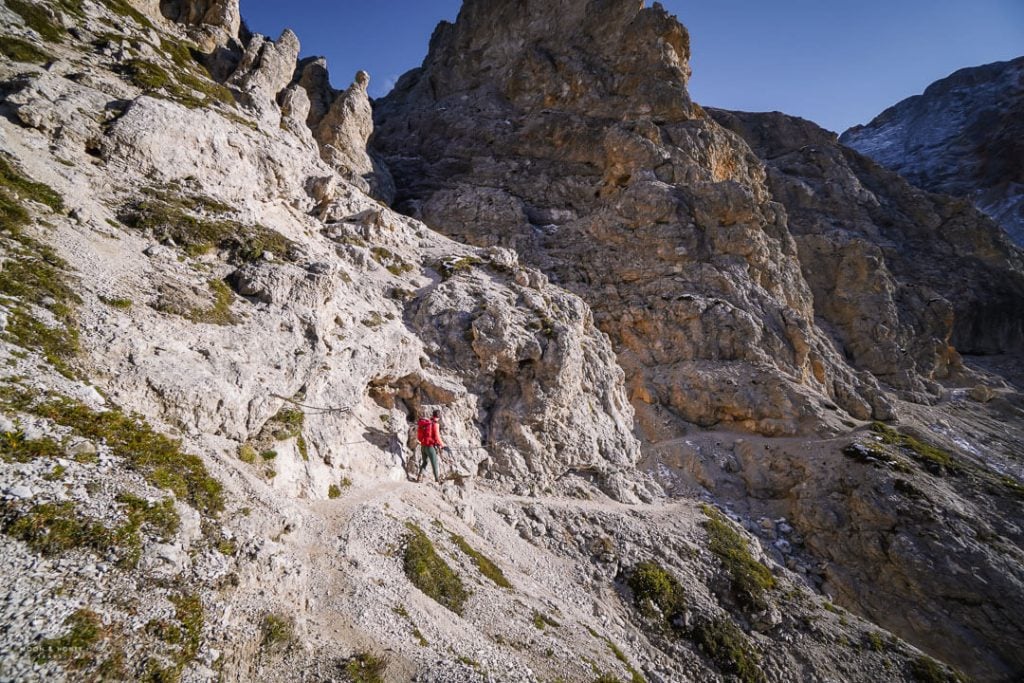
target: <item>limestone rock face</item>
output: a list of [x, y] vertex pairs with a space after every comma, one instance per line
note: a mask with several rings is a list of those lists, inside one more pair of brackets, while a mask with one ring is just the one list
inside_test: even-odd
[[963, 69], [929, 86], [923, 94], [911, 97], [886, 110], [868, 124], [854, 127], [842, 134], [840, 141], [908, 179], [913, 184], [924, 189], [967, 198], [1001, 225], [1018, 245], [1024, 245], [1024, 123], [1024, 56], [1010, 61]]
[[920, 390], [949, 364], [950, 313], [939, 304], [922, 329], [899, 331], [891, 309], [874, 310], [889, 290], [869, 272], [846, 271], [846, 302], [835, 302], [836, 318], [870, 310], [883, 339], [916, 336], [923, 362], [895, 360], [848, 335], [849, 349], [814, 322], [820, 312], [783, 205], [773, 196], [764, 165], [744, 141], [690, 103], [686, 91], [688, 49], [685, 30], [658, 5], [645, 9], [639, 2], [588, 2], [578, 0], [522, 9], [505, 3], [467, 2], [456, 24], [438, 27], [423, 67], [404, 76], [393, 93], [376, 105], [377, 131], [371, 143], [385, 158], [397, 181], [399, 207], [444, 232], [475, 244], [508, 246], [592, 305], [598, 326], [612, 337], [643, 427], [667, 418], [704, 425], [732, 424], [769, 434], [797, 433], [829, 424], [832, 404], [858, 419], [891, 418], [894, 412], [879, 379], [895, 387]]
[[142, 4], [144, 10], [154, 17], [160, 17], [188, 27], [191, 35], [205, 52], [210, 52], [218, 48], [222, 49], [242, 38], [243, 28], [238, 0], [146, 0]]
[[277, 41], [272, 41], [259, 34], [254, 35], [247, 44], [240, 60], [228, 82], [253, 97], [253, 102], [273, 101], [282, 90], [290, 83], [300, 48], [298, 38], [290, 29], [286, 29]]
[[[958, 352], [1001, 353], [1020, 345], [1021, 260], [977, 214], [958, 204], [920, 194], [855, 158], [846, 159], [834, 143], [809, 165], [819, 179], [786, 185], [776, 163], [766, 166], [741, 137], [747, 130], [690, 104], [686, 94], [688, 48], [685, 31], [656, 4], [576, 1], [521, 9], [505, 3], [466, 3], [455, 25], [440, 24], [422, 67], [404, 76], [393, 93], [376, 105], [377, 132], [371, 144], [385, 157], [397, 181], [399, 207], [440, 230], [474, 244], [508, 246], [592, 305], [598, 326], [613, 338], [642, 426], [668, 408], [673, 416], [705, 426], [727, 422], [769, 434], [794, 433], [829, 422], [823, 406], [834, 403], [856, 419], [893, 417], [888, 391], [921, 401], [938, 394], [937, 380], [959, 367]], [[780, 116], [777, 136], [794, 150], [827, 136]], [[943, 277], [950, 266], [971, 271], [964, 281]], [[842, 216], [857, 229], [837, 229], [832, 217]], [[887, 240], [898, 242], [900, 255], [891, 255]]]
[[167, 18], [176, 22], [188, 25], [203, 25], [222, 28], [230, 34], [237, 37], [241, 22], [238, 0], [160, 0], [160, 11]]
[[393, 187], [388, 171], [368, 153], [367, 143], [373, 131], [372, 111], [367, 91], [370, 76], [364, 71], [359, 71], [349, 89], [339, 92], [331, 87], [324, 58], [310, 58], [299, 63], [296, 69], [296, 82], [306, 93], [310, 103], [306, 123], [320, 147], [322, 159], [341, 173], [350, 181], [385, 201], [393, 200]]
[[414, 71], [401, 89], [413, 86], [412, 79], [439, 94], [482, 89], [525, 109], [549, 107], [593, 116], [620, 117], [652, 116], [685, 121], [693, 108], [684, 86], [689, 74], [689, 37], [685, 29], [658, 5], [644, 10], [642, 0], [560, 0], [553, 2], [530, 0], [524, 3], [490, 2], [486, 0], [468, 0], [463, 6], [455, 25], [443, 21], [435, 31], [423, 69], [430, 77], [425, 80]]
[[[943, 378], [958, 367], [957, 353], [982, 354], [1017, 353], [1024, 343], [1024, 256], [989, 219], [961, 201], [915, 189], [896, 175], [837, 143], [835, 136], [806, 121], [781, 114], [751, 114], [713, 110], [715, 119], [744, 137], [765, 161], [772, 195], [786, 206], [790, 228], [798, 245], [803, 272], [814, 293], [816, 311], [829, 322], [856, 364], [895, 386], [920, 392], [924, 387], [919, 378]], [[958, 264], [955, 277], [950, 277], [951, 264]]]

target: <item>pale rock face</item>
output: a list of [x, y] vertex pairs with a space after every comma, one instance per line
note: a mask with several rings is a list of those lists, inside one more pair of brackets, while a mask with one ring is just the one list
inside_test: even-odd
[[[935, 382], [959, 367], [957, 351], [1013, 349], [1022, 337], [1017, 320], [999, 312], [1018, 308], [1021, 294], [1017, 285], [982, 285], [991, 274], [1019, 278], [1020, 260], [983, 229], [976, 238], [961, 238], [959, 223], [979, 220], [915, 198], [900, 199], [931, 213], [912, 230], [945, 237], [935, 256], [943, 261], [981, 258], [987, 268], [973, 286], [956, 290], [923, 265], [911, 265], [912, 278], [893, 276], [874, 228], [857, 237], [835, 238], [825, 219], [807, 224], [801, 203], [822, 202], [815, 185], [783, 185], [722, 118], [686, 104], [686, 32], [658, 6], [645, 10], [637, 2], [574, 1], [522, 9], [506, 3], [467, 2], [456, 24], [439, 26], [422, 67], [405, 75], [391, 95], [376, 104], [377, 131], [371, 143], [387, 161], [397, 182], [399, 206], [438, 229], [473, 244], [513, 246], [530, 263], [591, 303], [598, 326], [612, 338], [642, 424], [664, 407], [683, 420], [703, 426], [730, 424], [767, 434], [794, 434], [829, 424], [828, 404], [834, 403], [855, 419], [892, 418], [891, 390], [916, 400], [932, 401], [939, 391]], [[828, 205], [837, 214], [853, 212], [870, 222], [888, 222], [890, 189], [866, 187], [855, 172], [841, 165], [824, 167], [841, 200]], [[669, 83], [676, 99], [658, 96]], [[801, 219], [795, 227], [788, 214], [795, 210]], [[616, 99], [628, 91], [630, 103]]]
[[[791, 188], [774, 166], [688, 101], [685, 32], [657, 6], [604, 0], [588, 2], [466, 4], [465, 28], [443, 27], [435, 42], [474, 46], [508, 79], [497, 89], [465, 59], [434, 75], [477, 87], [442, 100], [453, 119], [436, 119], [435, 102], [415, 114], [424, 139], [450, 136], [454, 152], [426, 159], [414, 193], [402, 160], [403, 204], [480, 246], [460, 245], [363, 193], [363, 185], [388, 182], [375, 158], [373, 176], [354, 175], [344, 164], [365, 164], [365, 79], [339, 95], [309, 65], [293, 74], [297, 41], [245, 35], [210, 44], [214, 75], [245, 94], [238, 106], [139, 88], [123, 73], [123, 60], [142, 54], [177, 76], [175, 61], [152, 46], [156, 38], [225, 37], [224, 3], [166, 3], [186, 25], [125, 19], [123, 46], [96, 51], [88, 40], [112, 22], [107, 3], [84, 2], [87, 11], [46, 68], [0, 59], [0, 153], [12, 169], [62, 196], [63, 211], [17, 198], [31, 220], [23, 229], [66, 261], [80, 346], [77, 380], [58, 373], [41, 349], [10, 333], [19, 303], [49, 326], [54, 317], [11, 291], [10, 269], [27, 256], [3, 230], [0, 360], [4, 550], [0, 669], [17, 681], [88, 676], [122, 643], [127, 679], [156, 665], [189, 681], [330, 678], [359, 652], [389, 652], [387, 678], [478, 682], [474, 659], [496, 680], [591, 680], [595, 669], [665, 681], [728, 678], [736, 667], [694, 642], [701, 626], [725, 631], [761, 680], [911, 681], [922, 653], [870, 622], [828, 612], [811, 584], [945, 658], [993, 680], [1020, 673], [1020, 549], [1019, 442], [1020, 395], [988, 374], [945, 407], [899, 406], [944, 429], [966, 475], [939, 478], [902, 454], [900, 475], [841, 455], [851, 437], [740, 442], [735, 432], [694, 430], [680, 419], [779, 434], [850, 427], [849, 418], [892, 417], [893, 404], [864, 365], [891, 383], [886, 357], [858, 341], [878, 333], [888, 349], [907, 342], [917, 364], [895, 367], [923, 385], [926, 363], [949, 351], [926, 343], [949, 332], [978, 345], [1016, 343], [1014, 327], [976, 299], [999, 291], [1010, 314], [1018, 309], [1012, 253], [954, 206], [883, 192], [888, 180], [856, 165], [831, 169], [858, 210], [893, 202], [922, 219], [914, 239], [928, 240], [938, 224], [952, 234], [940, 253], [963, 251], [982, 265], [962, 292], [974, 324], [947, 321], [953, 294], [928, 267], [904, 276], [909, 249], [873, 222], [818, 242], [804, 221], [825, 194], [805, 167]], [[223, 485], [225, 509], [218, 517], [200, 511], [164, 483], [179, 472], [148, 480], [103, 438], [84, 439], [7, 401], [24, 388], [144, 415]], [[50, 558], [10, 534], [9, 520], [42, 502], [74, 502], [83, 521], [124, 524], [126, 491], [145, 503], [172, 502], [181, 525], [163, 539], [145, 522], [137, 567], [114, 566], [108, 553], [80, 547]], [[666, 502], [653, 474], [669, 485], [694, 476], [694, 498], [714, 496], [761, 523], [728, 528], [777, 583], [754, 610], [738, 602], [733, 571], [714, 552], [709, 508], [681, 496]], [[419, 525], [471, 591], [461, 616], [416, 590], [402, 567], [411, 522]], [[653, 559], [681, 583], [687, 599], [674, 638], [624, 590], [631, 570]], [[104, 631], [90, 671], [65, 672], [64, 661], [37, 662], [39, 642], [67, 634], [67, 617], [84, 606], [96, 612]], [[411, 484], [410, 419], [436, 408], [452, 452], [442, 459], [443, 485]], [[204, 629], [186, 648], [158, 637], [183, 621], [182, 589], [202, 603]], [[59, 454], [11, 462], [7, 449], [46, 436]], [[642, 460], [634, 424], [645, 434], [665, 434], [668, 457]], [[459, 537], [500, 566], [512, 585], [500, 588], [458, 542]], [[266, 619], [284, 615], [295, 629], [285, 645], [268, 643]], [[333, 120], [328, 161], [309, 119]], [[188, 228], [216, 232], [228, 225], [225, 242], [189, 243]], [[131, 219], [145, 202], [164, 202], [169, 216]], [[5, 9], [0, 31], [34, 39]], [[540, 97], [552, 107], [540, 112], [506, 110], [502, 98], [533, 108]], [[819, 258], [836, 270], [835, 283], [812, 268]], [[834, 284], [835, 310], [818, 301]], [[945, 422], [974, 409], [980, 418]], [[982, 286], [992, 272], [1005, 284]], [[808, 262], [805, 244], [823, 252]]]
[[297, 36], [290, 29], [286, 29], [277, 41], [272, 41], [258, 34], [249, 41], [234, 74], [229, 78], [228, 82], [250, 96], [254, 103], [264, 103], [268, 100], [273, 102], [279, 93], [290, 83], [300, 48]]
[[199, 25], [215, 27], [225, 29], [231, 36], [237, 36], [241, 22], [238, 0], [159, 0], [160, 11], [164, 16], [172, 21], [192, 26]]
[[613, 341], [643, 427], [647, 414], [665, 407], [681, 419], [704, 426], [726, 423], [770, 434], [792, 434], [823, 426], [830, 420], [825, 404], [835, 402], [855, 417], [889, 418], [893, 411], [873, 376], [852, 370], [814, 322], [814, 297], [800, 270], [797, 249], [782, 207], [771, 199], [762, 164], [744, 143], [691, 105], [686, 92], [688, 48], [685, 30], [659, 6], [643, 10], [640, 2], [577, 2], [518, 9], [508, 4], [467, 3], [456, 24], [439, 26], [423, 67], [404, 76], [393, 93], [376, 105], [377, 130], [371, 144], [386, 160], [399, 186], [398, 204], [438, 229], [474, 244], [508, 246], [592, 305], [597, 324]]
[[372, 158], [367, 149], [367, 143], [373, 131], [372, 111], [367, 91], [370, 76], [364, 71], [358, 72], [351, 86], [343, 92], [336, 91], [330, 86], [325, 59], [311, 58], [301, 62], [296, 69], [296, 82], [307, 94], [310, 104], [306, 122], [320, 147], [322, 159], [363, 190], [389, 202], [393, 197], [393, 188], [389, 172]]
[[[833, 326], [857, 364], [895, 387], [916, 391], [927, 390], [922, 380], [944, 378], [959, 367], [958, 353], [1015, 353], [1024, 345], [1024, 257], [987, 218], [958, 201], [915, 189], [895, 175], [836, 143], [835, 137], [812, 123], [780, 114], [751, 114], [713, 111], [714, 118], [743, 136], [766, 161], [773, 195], [787, 207], [790, 227], [799, 245], [802, 269], [814, 292], [816, 308]], [[958, 263], [956, 277], [949, 277], [952, 263]]]
[[238, 0], [145, 0], [137, 4], [151, 17], [165, 19], [186, 26], [203, 51], [208, 53], [220, 48], [226, 48], [233, 42], [239, 40], [242, 27], [241, 15]]
[[905, 177], [913, 184], [924, 189], [971, 199], [976, 206], [1000, 224], [1018, 245], [1024, 245], [1024, 151], [1021, 146], [1024, 115], [1024, 56], [1013, 60], [960, 70], [930, 85], [923, 94], [911, 97], [886, 110], [868, 124], [851, 128], [840, 136], [841, 142]]

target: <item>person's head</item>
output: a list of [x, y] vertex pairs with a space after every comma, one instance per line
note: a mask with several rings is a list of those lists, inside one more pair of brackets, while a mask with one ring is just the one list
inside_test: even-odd
[[435, 420], [439, 420], [440, 418], [440, 411], [436, 409], [432, 411], [432, 419]]

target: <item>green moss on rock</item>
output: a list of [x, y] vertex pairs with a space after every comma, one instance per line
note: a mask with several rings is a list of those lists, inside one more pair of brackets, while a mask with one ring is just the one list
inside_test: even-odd
[[388, 663], [386, 658], [374, 654], [370, 652], [360, 652], [345, 660], [343, 667], [345, 680], [351, 683], [382, 683], [386, 680], [385, 675]]
[[142, 198], [123, 207], [117, 218], [126, 226], [151, 233], [157, 240], [171, 240], [192, 257], [198, 257], [216, 248], [228, 252], [231, 258], [244, 262], [256, 261], [268, 253], [277, 258], [285, 258], [293, 243], [278, 232], [259, 225], [246, 225], [225, 217], [231, 208], [210, 198], [199, 195], [185, 195], [180, 187], [172, 186], [148, 189]]
[[37, 2], [29, 2], [25, 0], [5, 0], [7, 8], [22, 18], [26, 25], [40, 35], [42, 39], [51, 42], [60, 42], [68, 34], [49, 8], [41, 3]]
[[471, 547], [467, 541], [461, 536], [454, 534], [450, 534], [451, 539], [456, 546], [465, 554], [470, 557], [481, 573], [501, 588], [511, 588], [512, 586], [499, 567], [483, 554]]
[[28, 439], [21, 430], [0, 434], [0, 460], [5, 462], [22, 463], [27, 463], [40, 458], [50, 458], [65, 457], [64, 448], [52, 438]]
[[462, 614], [468, 594], [461, 580], [448, 564], [438, 555], [428, 536], [416, 525], [412, 522], [405, 524], [410, 532], [404, 554], [403, 565], [405, 574], [416, 587], [426, 595], [456, 614]]
[[681, 628], [686, 606], [685, 594], [681, 585], [675, 577], [656, 562], [646, 561], [636, 565], [629, 574], [627, 584], [632, 592], [635, 606], [648, 618], [660, 618], [663, 626], [675, 630]]
[[209, 474], [200, 457], [181, 451], [181, 443], [157, 432], [139, 415], [127, 414], [116, 408], [105, 411], [96, 411], [73, 399], [61, 396], [49, 396], [41, 399], [33, 392], [9, 386], [0, 399], [0, 404], [12, 409], [31, 413], [71, 429], [76, 434], [95, 442], [105, 442], [114, 455], [123, 459], [128, 467], [138, 472], [152, 485], [172, 491], [180, 499], [204, 514], [217, 514], [224, 508], [222, 485]]
[[9, 59], [16, 62], [42, 64], [52, 61], [52, 55], [39, 48], [30, 42], [11, 36], [5, 36], [0, 39], [0, 54]]
[[211, 307], [192, 309], [187, 316], [192, 322], [225, 326], [233, 325], [238, 322], [232, 312], [231, 307], [235, 299], [235, 294], [223, 280], [209, 280], [208, 286], [213, 296], [213, 302]]
[[709, 548], [718, 558], [729, 575], [733, 594], [741, 605], [753, 609], [762, 610], [767, 607], [766, 592], [775, 587], [776, 581], [770, 570], [753, 557], [745, 539], [722, 514], [709, 505], [702, 505], [702, 510], [708, 518], [705, 526], [709, 535]]
[[693, 628], [691, 636], [708, 658], [712, 660], [719, 669], [734, 676], [743, 683], [766, 683], [767, 679], [760, 665], [759, 659], [741, 630], [730, 621], [725, 618], [701, 621]]
[[12, 537], [24, 542], [35, 551], [48, 556], [56, 556], [74, 549], [88, 549], [102, 554], [114, 546], [114, 534], [101, 524], [83, 517], [77, 510], [73, 502], [67, 502], [38, 504], [23, 512], [12, 506], [8, 506], [0, 523], [0, 530]]
[[870, 429], [886, 444], [898, 447], [922, 464], [926, 470], [935, 475], [940, 475], [946, 472], [957, 474], [961, 473], [963, 469], [960, 464], [955, 461], [950, 453], [907, 434], [901, 432], [880, 422], [874, 422]]

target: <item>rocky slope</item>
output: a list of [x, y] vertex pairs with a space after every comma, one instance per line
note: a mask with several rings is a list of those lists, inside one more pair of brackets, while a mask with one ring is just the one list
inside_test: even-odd
[[[636, 367], [671, 385], [657, 363], [699, 338], [658, 322], [636, 290], [635, 363], [602, 332], [614, 308], [596, 310], [501, 245], [466, 246], [383, 204], [397, 189], [367, 140], [373, 129], [364, 73], [344, 92], [332, 89], [322, 60], [298, 61], [299, 38], [287, 30], [277, 41], [246, 31], [235, 1], [1, 0], [0, 5], [0, 313], [0, 472], [3, 599], [0, 603], [0, 680], [420, 680], [427, 681], [944, 680], [951, 671], [896, 634], [903, 633], [928, 652], [993, 681], [1019, 672], [1019, 533], [1018, 393], [997, 376], [965, 370], [985, 404], [958, 399], [945, 409], [908, 405], [922, 424], [947, 415], [939, 466], [887, 431], [849, 433], [827, 395], [865, 417], [894, 409], [876, 378], [847, 366], [833, 342], [812, 324], [814, 292], [803, 277], [782, 206], [769, 198], [764, 165], [740, 140], [700, 112], [673, 83], [685, 75], [685, 31], [658, 9], [638, 14], [622, 3], [564, 3], [555, 26], [544, 5], [528, 7], [527, 35], [586, 23], [593, 37], [636, 41], [637, 52], [610, 41], [595, 55], [582, 40], [562, 67], [580, 77], [582, 64], [614, 63], [596, 92], [585, 79], [547, 92], [545, 105], [530, 82], [513, 89], [525, 108], [568, 102], [606, 116], [647, 106], [677, 122], [697, 153], [708, 135], [719, 143], [718, 172], [684, 158], [693, 188], [656, 181], [627, 153], [622, 162], [645, 181], [628, 202], [639, 235], [680, 227], [649, 215], [670, 216], [661, 185], [674, 188], [707, 215], [747, 217], [700, 241], [708, 281], [723, 292], [667, 301], [702, 313], [688, 327], [722, 339], [720, 352], [674, 375], [697, 379], [676, 401], [702, 415], [720, 414], [719, 385], [743, 409], [726, 420], [766, 432], [845, 432], [815, 447], [826, 466], [808, 486], [794, 487], [785, 472], [807, 466], [810, 440], [755, 442], [736, 433], [711, 432], [645, 455], [635, 434]], [[438, 406], [453, 448], [441, 484], [412, 484], [407, 420]], [[951, 528], [969, 555], [973, 575], [934, 599], [920, 592]], [[891, 602], [919, 607], [894, 618], [862, 591], [894, 568], [915, 596], [879, 580]], [[640, 402], [642, 433], [679, 434], [679, 422], [662, 423], [653, 402]], [[514, 23], [525, 15], [470, 2], [465, 15]], [[661, 355], [638, 327], [643, 320], [677, 336]], [[856, 566], [834, 543], [847, 532], [874, 562]], [[815, 371], [817, 359], [831, 384], [823, 389], [798, 373], [780, 380], [780, 368]], [[978, 259], [987, 268], [1014, 269], [998, 245]], [[482, 210], [475, 219], [452, 217], [452, 234], [494, 221]], [[964, 616], [937, 623], [955, 598], [972, 607]], [[489, 91], [470, 61], [453, 70]], [[567, 120], [583, 140], [605, 129]], [[983, 421], [1003, 411], [1011, 436]], [[506, 124], [480, 116], [474, 136]], [[892, 518], [912, 510], [894, 542]], [[760, 395], [789, 402], [753, 409]], [[465, 187], [466, 208], [482, 196]], [[870, 620], [830, 603], [824, 592]]]
[[868, 124], [851, 128], [840, 137], [841, 142], [902, 175], [918, 187], [959, 197], [966, 197], [1000, 224], [1017, 244], [1024, 245], [1024, 153], [1021, 145], [1024, 116], [1024, 56], [1010, 61], [963, 69], [929, 86], [923, 94], [911, 97], [886, 110]]
[[[947, 400], [958, 386], [984, 397], [1005, 384], [963, 365], [961, 353], [1018, 354], [1023, 340], [1024, 271], [1020, 254], [985, 217], [965, 204], [920, 191], [843, 147], [818, 127], [787, 117], [706, 112], [686, 96], [688, 36], [658, 4], [579, 1], [521, 7], [503, 3], [467, 2], [455, 23], [438, 26], [423, 66], [403, 76], [393, 93], [375, 105], [376, 132], [370, 143], [386, 160], [397, 184], [397, 207], [443, 232], [474, 244], [512, 246], [530, 263], [589, 302], [600, 328], [609, 334], [624, 370], [652, 471], [674, 466], [701, 471], [696, 484], [744, 508], [762, 495], [756, 482], [776, 481], [781, 473], [825, 466], [813, 457], [748, 456], [744, 481], [728, 476], [738, 437], [715, 435], [716, 449], [694, 449], [694, 427], [740, 428], [765, 435], [834, 434], [867, 419], [920, 418], [922, 407]], [[931, 532], [911, 522], [906, 552], [875, 553], [847, 536], [847, 523], [885, 546], [873, 508], [847, 499], [848, 476], [834, 464], [799, 495], [812, 508], [838, 510], [831, 523], [806, 519], [801, 533], [819, 537], [811, 554], [828, 563], [826, 582], [850, 609], [861, 610], [935, 652], [944, 652], [977, 675], [998, 677], [1021, 667], [1001, 620], [962, 609], [962, 596], [939, 591], [933, 615], [910, 621], [884, 616], [914, 608], [943, 572], [920, 558], [953, 551], [953, 546], [929, 549]], [[978, 458], [983, 467], [1019, 469], [1015, 432]], [[972, 591], [988, 592], [983, 574], [1013, 576], [1004, 557], [972, 542], [985, 568]], [[768, 508], [799, 516], [786, 489], [798, 482], [784, 477]], [[924, 440], [949, 443], [934, 427], [945, 419], [926, 410]], [[891, 472], [862, 484], [900, 496]], [[833, 443], [828, 459], [843, 462], [840, 445]], [[1016, 393], [1010, 389], [1009, 415], [1017, 415]], [[971, 488], [954, 495], [968, 501], [980, 492]], [[901, 519], [897, 505], [885, 516]]]
[[[945, 378], [957, 362], [949, 340], [975, 344], [969, 317], [953, 317], [953, 308], [979, 316], [978, 326], [1002, 325], [1004, 312], [1020, 310], [1021, 255], [1002, 243], [991, 227], [972, 214], [965, 218], [979, 233], [946, 230], [943, 267], [980, 269], [978, 280], [1010, 281], [1007, 301], [991, 302], [983, 289], [938, 292], [922, 281], [901, 290], [873, 279], [882, 255], [847, 253], [862, 278], [829, 302], [816, 299], [810, 271], [826, 273], [832, 266], [799, 248], [780, 197], [773, 196], [762, 163], [746, 144], [691, 102], [686, 94], [688, 39], [684, 28], [657, 6], [645, 9], [635, 2], [549, 4], [524, 13], [503, 4], [467, 2], [455, 25], [440, 25], [422, 68], [409, 73], [376, 108], [377, 131], [372, 144], [387, 160], [398, 186], [398, 206], [450, 235], [480, 245], [502, 244], [517, 249], [524, 259], [588, 301], [616, 349], [642, 426], [654, 435], [658, 424], [680, 420], [705, 426], [732, 424], [767, 434], [805, 433], [835, 424], [833, 405], [856, 419], [892, 419], [892, 389], [920, 396], [938, 393], [933, 380]], [[950, 221], [940, 213], [905, 218], [925, 243]], [[841, 177], [839, 192], [855, 196], [860, 207], [876, 200], [852, 178]], [[997, 344], [1002, 351], [1020, 347], [1021, 330], [1009, 328]], [[872, 222], [896, 221], [900, 207], [875, 206]], [[838, 335], [816, 323], [826, 307]], [[830, 230], [827, 217], [813, 227], [818, 234]]]

